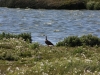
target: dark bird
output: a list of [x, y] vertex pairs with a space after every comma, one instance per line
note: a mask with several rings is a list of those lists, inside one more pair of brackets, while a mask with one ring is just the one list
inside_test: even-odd
[[54, 44], [50, 42], [47, 38], [47, 37], [46, 35], [45, 43], [49, 46], [54, 46]]

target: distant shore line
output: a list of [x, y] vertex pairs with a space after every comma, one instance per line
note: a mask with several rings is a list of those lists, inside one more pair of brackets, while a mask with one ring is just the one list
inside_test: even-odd
[[96, 0], [54, 0], [56, 1], [50, 0], [0, 0], [0, 7], [16, 8], [25, 8], [40, 9], [63, 9], [74, 10], [78, 10], [79, 8], [79, 10], [83, 9], [94, 10], [100, 10], [100, 1]]

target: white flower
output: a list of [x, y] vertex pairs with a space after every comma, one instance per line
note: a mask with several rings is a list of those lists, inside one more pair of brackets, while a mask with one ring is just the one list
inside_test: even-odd
[[71, 62], [71, 60], [66, 60], [69, 62]]
[[7, 68], [7, 71], [10, 71], [11, 67], [11, 66]]
[[16, 67], [16, 70], [19, 70], [19, 67]]
[[15, 71], [11, 70], [9, 71], [12, 73]]
[[40, 65], [43, 66], [44, 66], [43, 62], [42, 61]]
[[67, 68], [65, 65], [65, 70]]
[[90, 63], [93, 61], [89, 59], [85, 59], [85, 62]]
[[100, 72], [98, 72], [98, 75], [100, 75]]
[[81, 60], [79, 58], [75, 58], [77, 60]]
[[82, 57], [86, 58], [85, 54], [82, 53], [82, 55], [81, 53]]
[[20, 73], [24, 75], [24, 72], [22, 72]]
[[89, 70], [87, 70], [87, 73], [91, 73], [91, 71]]
[[34, 71], [37, 73], [38, 73], [38, 71]]

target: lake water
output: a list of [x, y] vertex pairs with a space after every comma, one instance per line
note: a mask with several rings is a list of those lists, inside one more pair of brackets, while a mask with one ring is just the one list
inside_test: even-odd
[[66, 37], [75, 35], [76, 36], [80, 36], [88, 34], [92, 34], [97, 36], [100, 37], [100, 12], [99, 10], [95, 11], [87, 10], [52, 10], [36, 9], [21, 9], [17, 8], [13, 9], [9, 8], [0, 8], [0, 33], [4, 32], [9, 33], [19, 34], [20, 33], [31, 33], [32, 38], [33, 42], [39, 42], [41, 44], [45, 45], [44, 40], [45, 40], [45, 36], [43, 35], [47, 35], [49, 40], [53, 42], [55, 44], [61, 40]]

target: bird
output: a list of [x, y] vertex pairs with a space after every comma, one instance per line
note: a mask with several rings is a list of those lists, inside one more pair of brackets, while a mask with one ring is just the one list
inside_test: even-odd
[[49, 46], [54, 46], [54, 44], [47, 39], [47, 35], [45, 41], [45, 43]]

